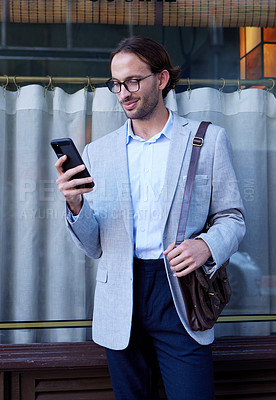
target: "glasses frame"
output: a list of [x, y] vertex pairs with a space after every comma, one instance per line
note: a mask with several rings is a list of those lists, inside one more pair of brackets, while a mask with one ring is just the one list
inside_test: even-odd
[[[133, 93], [138, 92], [140, 89], [140, 82], [145, 79], [153, 75], [155, 75], [155, 73], [151, 73], [151, 74], [145, 76], [141, 78], [129, 78], [124, 81], [121, 82], [113, 79], [111, 78], [107, 81], [105, 83], [108, 88], [112, 93], [117, 94], [121, 92], [121, 90], [122, 84], [128, 92]], [[126, 82], [131, 80], [132, 81], [136, 81], [138, 86], [137, 90], [129, 90], [128, 86], [127, 86]], [[120, 87], [119, 91], [114, 92], [109, 86], [110, 81], [111, 82], [115, 82], [119, 84], [120, 86]]]

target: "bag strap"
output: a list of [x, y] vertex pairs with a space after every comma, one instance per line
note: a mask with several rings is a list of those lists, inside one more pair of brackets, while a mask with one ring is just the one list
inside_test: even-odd
[[190, 206], [196, 171], [201, 148], [203, 146], [205, 133], [208, 127], [211, 122], [202, 121], [199, 126], [198, 130], [193, 140], [193, 144], [190, 163], [186, 182], [181, 210], [180, 218], [177, 232], [175, 245], [177, 246], [181, 244], [185, 238], [185, 233], [188, 219], [188, 215]]

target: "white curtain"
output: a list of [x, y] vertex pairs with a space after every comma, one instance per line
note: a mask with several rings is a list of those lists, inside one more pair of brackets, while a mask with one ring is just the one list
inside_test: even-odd
[[[114, 95], [105, 88], [101, 88], [92, 93], [84, 89], [70, 96], [58, 88], [49, 92], [36, 84], [22, 88], [19, 92], [10, 92], [0, 88], [0, 121], [1, 125], [0, 144], [0, 246], [1, 256], [0, 271], [1, 299], [0, 322], [13, 321], [34, 321], [92, 319], [94, 281], [96, 263], [85, 258], [72, 243], [64, 223], [64, 201], [55, 184], [56, 176], [54, 165], [56, 159], [49, 143], [52, 138], [71, 137], [81, 152], [86, 140], [94, 140], [121, 125], [126, 119]], [[235, 167], [247, 213], [247, 233], [238, 253], [232, 257], [229, 270], [234, 296], [225, 313], [236, 314], [249, 313], [276, 313], [276, 295], [271, 283], [276, 273], [274, 240], [276, 228], [275, 208], [276, 192], [275, 176], [276, 170], [276, 100], [272, 93], [258, 89], [249, 89], [231, 93], [224, 93], [208, 87], [176, 94], [171, 92], [166, 100], [167, 106], [181, 115], [198, 120], [209, 120], [226, 128], [232, 143]], [[14, 343], [56, 341], [82, 341], [90, 338], [90, 329], [78, 328], [31, 330], [2, 330], [0, 325], [0, 343]], [[258, 335], [269, 334], [276, 329], [272, 322], [262, 323], [217, 324], [217, 335]]]
[[[1, 91], [0, 106], [1, 133], [0, 137], [1, 165], [1, 196], [0, 200], [1, 218], [0, 234], [1, 238], [1, 295], [0, 321], [37, 321], [87, 319], [87, 306], [91, 309], [86, 297], [92, 272], [83, 255], [74, 247], [64, 224], [65, 203], [62, 196], [58, 191], [55, 183], [56, 173], [54, 166], [56, 158], [50, 146], [50, 139], [61, 137], [72, 137], [80, 151], [84, 146], [87, 116], [90, 103], [85, 89], [70, 96], [57, 87], [54, 91], [47, 91], [37, 85], [22, 88], [19, 92]], [[17, 343], [43, 341], [74, 341], [85, 340], [85, 329], [58, 329], [46, 330], [27, 330], [1, 331], [1, 343], [12, 342]]]

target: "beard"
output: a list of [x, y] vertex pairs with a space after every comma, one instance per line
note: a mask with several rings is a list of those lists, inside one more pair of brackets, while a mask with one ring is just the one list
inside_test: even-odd
[[[147, 93], [139, 97], [135, 97], [131, 92], [129, 97], [120, 103], [127, 117], [131, 119], [148, 120], [150, 119], [157, 107], [159, 103], [158, 90], [157, 92], [153, 87], [151, 91], [150, 89]], [[137, 101], [137, 102], [133, 110], [126, 110], [124, 107], [124, 103], [132, 102], [130, 101]]]

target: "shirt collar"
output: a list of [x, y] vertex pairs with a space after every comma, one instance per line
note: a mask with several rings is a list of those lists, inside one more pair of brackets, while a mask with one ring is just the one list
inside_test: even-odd
[[[171, 134], [173, 123], [173, 114], [171, 110], [167, 110], [169, 111], [169, 117], [166, 123], [161, 131], [148, 140], [148, 142], [156, 142], [161, 136], [162, 135], [168, 138], [169, 139], [171, 139]], [[127, 120], [126, 131], [126, 144], [128, 144], [131, 139], [137, 140], [138, 141], [145, 142], [146, 140], [141, 138], [141, 137], [134, 134], [131, 125], [131, 120], [129, 119]]]

